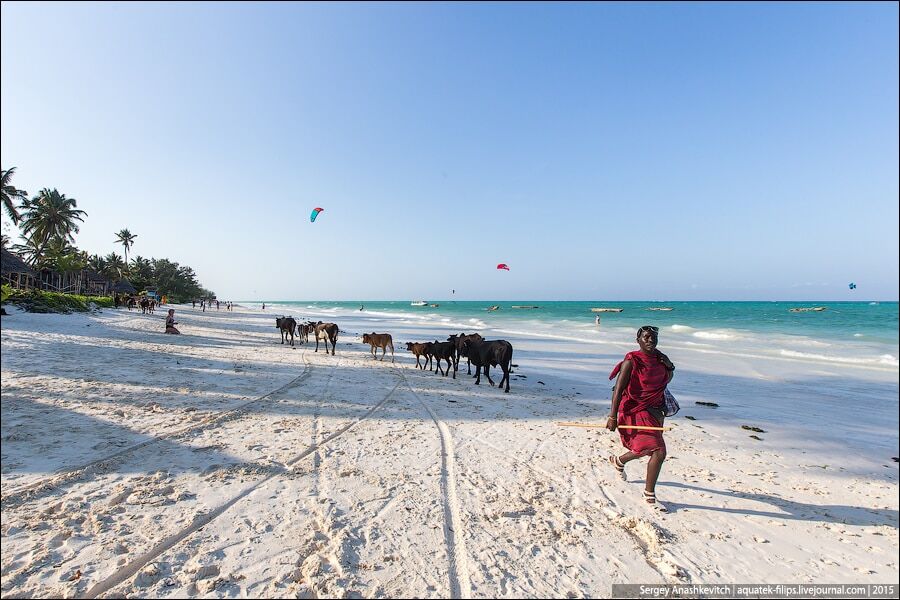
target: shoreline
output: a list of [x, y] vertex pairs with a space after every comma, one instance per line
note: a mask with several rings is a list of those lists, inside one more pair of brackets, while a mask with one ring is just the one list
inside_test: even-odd
[[[163, 316], [107, 309], [98, 314], [50, 315], [16, 314], [2, 319], [3, 594], [77, 595], [119, 577], [156, 543], [190, 529], [195, 517], [237, 500], [206, 526], [171, 544], [112, 589], [110, 593], [160, 597], [204, 595], [339, 595], [445, 597], [455, 592], [481, 597], [609, 596], [611, 583], [760, 581], [891, 583], [898, 580], [897, 430], [897, 378], [891, 373], [838, 364], [825, 373], [818, 363], [718, 354], [684, 346], [668, 353], [679, 367], [672, 388], [683, 407], [667, 436], [670, 452], [657, 491], [673, 512], [661, 518], [639, 502], [644, 463], [629, 469], [629, 484], [617, 480], [604, 458], [621, 447], [615, 434], [555, 426], [556, 421], [601, 421], [609, 406], [608, 370], [631, 348], [627, 339], [611, 338], [601, 345], [515, 333], [507, 337], [515, 346], [510, 394], [471, 382], [462, 366], [456, 380], [417, 370], [403, 343], [459, 332], [439, 323], [415, 323], [401, 318], [302, 311], [303, 317], [334, 319], [341, 327], [336, 356], [281, 345], [272, 310], [206, 311], [174, 304], [182, 336], [162, 335]], [[374, 361], [358, 334], [373, 330], [394, 333], [395, 363]], [[57, 472], [116, 454], [109, 462], [68, 474]], [[762, 440], [750, 439], [744, 424], [763, 428]], [[717, 402], [720, 408], [701, 407], [699, 401]]]

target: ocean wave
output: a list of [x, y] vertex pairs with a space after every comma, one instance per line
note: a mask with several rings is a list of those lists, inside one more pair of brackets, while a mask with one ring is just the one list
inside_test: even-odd
[[696, 329], [689, 326], [677, 324], [672, 324], [670, 329], [675, 332], [688, 332], [693, 331]]
[[735, 335], [726, 333], [719, 332], [701, 331], [693, 332], [693, 336], [703, 339], [714, 340], [732, 340], [738, 338]]
[[785, 357], [806, 359], [846, 364], [858, 364], [860, 365], [873, 364], [898, 367], [900, 363], [896, 357], [890, 354], [884, 354], [878, 357], [873, 357], [869, 358], [861, 357], [832, 356], [820, 354], [800, 352], [791, 350], [781, 349], [780, 354]]

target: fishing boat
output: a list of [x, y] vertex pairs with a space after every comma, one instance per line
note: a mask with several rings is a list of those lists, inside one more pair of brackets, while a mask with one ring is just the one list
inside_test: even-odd
[[409, 304], [412, 306], [427, 306], [427, 302], [423, 300], [418, 300], [420, 301], [414, 301]]
[[623, 311], [623, 309], [621, 308], [591, 308], [590, 310], [593, 312], [601, 313], [606, 312], [618, 313]]
[[515, 305], [511, 306], [511, 308], [516, 309], [537, 309], [541, 308], [540, 306], [524, 305]]
[[649, 307], [648, 310], [655, 311], [671, 311], [674, 309], [671, 307]]
[[802, 312], [820, 312], [825, 311], [827, 307], [801, 307], [797, 308], [793, 308], [789, 309], [789, 312], [793, 312], [797, 313]]

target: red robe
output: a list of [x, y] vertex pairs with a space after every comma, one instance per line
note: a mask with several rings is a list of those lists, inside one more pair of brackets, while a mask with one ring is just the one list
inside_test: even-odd
[[[626, 354], [625, 359], [614, 368], [608, 379], [613, 379], [619, 372], [624, 361], [629, 359], [633, 362], [631, 376], [622, 394], [617, 417], [617, 425], [632, 425], [661, 427], [662, 423], [656, 420], [647, 408], [664, 406], [664, 394], [668, 381], [668, 372], [656, 354], [646, 354], [642, 351], [635, 351]], [[645, 456], [657, 450], [666, 450], [662, 431], [623, 429], [618, 429], [623, 445], [630, 451], [640, 456]]]

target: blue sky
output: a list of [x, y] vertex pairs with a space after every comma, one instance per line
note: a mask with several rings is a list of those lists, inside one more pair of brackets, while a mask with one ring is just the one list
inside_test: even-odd
[[[131, 255], [166, 257], [195, 268], [203, 284], [227, 299], [442, 299], [455, 289], [457, 299], [898, 299], [898, 7], [896, 3], [798, 4], [263, 4], [29, 4], [2, 3], [2, 167], [18, 167], [13, 183], [31, 193], [54, 186], [89, 213], [76, 243], [90, 252], [120, 251], [113, 234], [124, 227], [139, 235]], [[317, 205], [326, 210], [313, 225], [308, 214]]]

